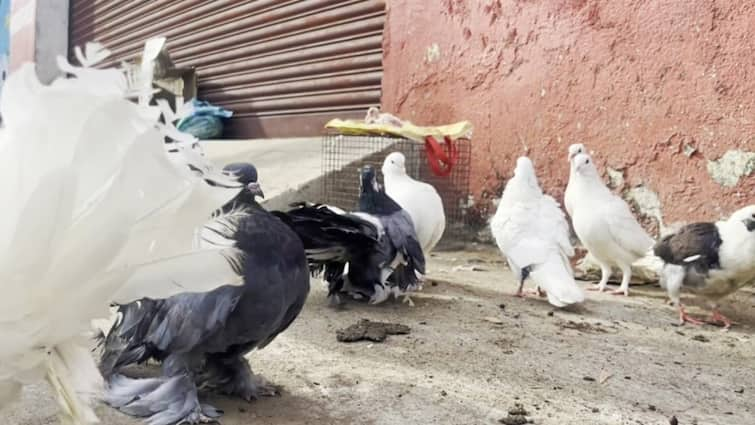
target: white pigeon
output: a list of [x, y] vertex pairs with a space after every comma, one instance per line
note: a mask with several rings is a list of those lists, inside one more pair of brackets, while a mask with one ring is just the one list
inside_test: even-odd
[[90, 68], [109, 53], [98, 44], [90, 43], [84, 56], [79, 48], [76, 52], [84, 67], [74, 67], [59, 57], [61, 68], [73, 77], [60, 79], [44, 87], [37, 78], [33, 64], [25, 64], [6, 80], [0, 105], [4, 127], [0, 131], [0, 193], [3, 214], [0, 227], [0, 332], [4, 340], [0, 349], [0, 408], [17, 398], [23, 386], [45, 377], [53, 388], [60, 406], [59, 417], [63, 424], [88, 424], [98, 422], [91, 405], [103, 386], [86, 337], [93, 319], [108, 316], [110, 302], [125, 303], [146, 297], [163, 298], [181, 292], [206, 291], [222, 285], [241, 285], [237, 267], [240, 251], [226, 243], [213, 247], [197, 248], [196, 235], [213, 211], [241, 191], [239, 182], [213, 170], [198, 151], [194, 139], [181, 136], [179, 141], [165, 144], [165, 134], [178, 132], [170, 122], [160, 123], [161, 109], [125, 100], [128, 89], [125, 76], [119, 70]]
[[417, 236], [423, 251], [426, 256], [431, 252], [440, 240], [445, 230], [446, 222], [442, 200], [435, 188], [429, 184], [415, 180], [406, 174], [405, 157], [401, 152], [392, 152], [385, 158], [382, 169], [386, 194], [400, 205], [402, 209], [408, 212], [413, 222]]
[[[571, 184], [573, 176], [574, 171], [570, 165], [570, 172], [569, 181], [567, 184], [564, 194], [564, 205], [567, 212], [570, 217], [572, 216], [572, 206], [575, 201], [574, 186]], [[570, 164], [575, 156], [582, 153], [586, 153], [586, 149], [582, 143], [570, 145], [568, 149], [568, 159]]]
[[632, 263], [646, 255], [654, 243], [653, 239], [648, 235], [635, 218], [626, 202], [608, 189], [600, 177], [591, 157], [585, 153], [575, 155], [571, 163], [572, 170], [569, 184], [572, 188], [573, 199], [572, 210], [572, 222], [575, 232], [582, 243], [600, 266], [601, 270], [601, 280], [593, 290], [604, 291], [614, 265], [622, 271], [622, 280], [619, 289], [611, 293], [628, 296]]
[[712, 307], [712, 314], [708, 322], [722, 324], [727, 330], [733, 322], [721, 314], [718, 309], [718, 301], [744, 286], [755, 284], [755, 205], [750, 205], [737, 211], [724, 221], [695, 223], [684, 226], [675, 233], [665, 237], [654, 246], [654, 253], [664, 261], [661, 277], [661, 283], [666, 289], [671, 300], [679, 309], [680, 323], [702, 324], [702, 322], [689, 316], [679, 299], [682, 287], [708, 300]]
[[509, 266], [519, 281], [517, 295], [521, 297], [523, 283], [529, 276], [538, 285], [538, 291], [543, 288], [552, 306], [561, 307], [584, 301], [583, 291], [575, 282], [569, 259], [575, 253], [569, 239], [569, 227], [563, 212], [551, 196], [543, 194], [537, 180], [532, 162], [528, 157], [519, 157], [513, 177], [508, 181], [495, 214], [491, 221], [491, 230], [499, 248], [507, 259]]

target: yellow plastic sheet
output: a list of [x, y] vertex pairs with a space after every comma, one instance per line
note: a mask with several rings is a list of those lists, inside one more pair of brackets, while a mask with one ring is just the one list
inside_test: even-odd
[[405, 120], [402, 127], [398, 127], [384, 124], [368, 124], [360, 120], [349, 120], [333, 119], [325, 125], [326, 128], [333, 129], [343, 134], [358, 135], [389, 135], [401, 137], [421, 142], [424, 142], [426, 136], [432, 136], [437, 139], [441, 139], [446, 136], [450, 136], [451, 139], [470, 138], [473, 127], [469, 121], [463, 121], [452, 124], [440, 126], [417, 126]]

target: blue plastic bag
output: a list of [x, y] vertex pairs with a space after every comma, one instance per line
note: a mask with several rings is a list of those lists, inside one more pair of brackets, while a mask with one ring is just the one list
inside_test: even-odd
[[233, 112], [224, 108], [210, 104], [209, 102], [192, 99], [192, 113], [178, 122], [177, 128], [181, 131], [191, 134], [201, 140], [220, 138], [223, 133], [223, 120], [231, 117]]

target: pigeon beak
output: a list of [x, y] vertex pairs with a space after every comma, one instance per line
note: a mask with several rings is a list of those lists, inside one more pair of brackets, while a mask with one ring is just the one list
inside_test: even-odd
[[743, 224], [744, 223], [747, 230], [751, 232], [754, 231], [755, 231], [755, 220], [751, 219], [747, 219], [743, 220]]
[[247, 188], [253, 196], [258, 196], [264, 199], [265, 197], [260, 185], [258, 182], [254, 182], [247, 184]]

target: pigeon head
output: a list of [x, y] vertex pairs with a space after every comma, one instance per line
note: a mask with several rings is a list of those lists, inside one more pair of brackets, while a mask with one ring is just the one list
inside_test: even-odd
[[740, 209], [731, 215], [730, 220], [737, 220], [742, 221], [746, 228], [750, 232], [755, 232], [755, 205], [751, 205]]
[[258, 175], [256, 167], [253, 164], [244, 162], [240, 162], [236, 163], [231, 163], [226, 165], [223, 169], [223, 173], [229, 176], [234, 177], [241, 183], [244, 184], [246, 189], [250, 194], [264, 198], [264, 194], [258, 181]]
[[363, 193], [370, 192], [380, 192], [381, 187], [377, 179], [377, 175], [376, 171], [374, 167], [370, 165], [367, 165], [362, 168], [360, 175], [360, 188]]
[[571, 167], [572, 171], [579, 175], [587, 177], [593, 177], [598, 176], [597, 170], [591, 157], [585, 153], [577, 154], [573, 159], [571, 163]]
[[371, 214], [391, 214], [401, 210], [400, 206], [382, 190], [382, 187], [377, 180], [377, 174], [375, 168], [369, 165], [365, 165], [361, 170], [360, 179], [359, 211]]
[[580, 154], [587, 153], [586, 149], [584, 145], [580, 143], [576, 144], [573, 144], [569, 146], [568, 151], [568, 157], [570, 163], [574, 157]]
[[382, 168], [382, 173], [385, 175], [402, 175], [406, 174], [405, 163], [405, 157], [402, 153], [398, 152], [391, 152], [385, 159]]
[[522, 156], [517, 159], [516, 167], [514, 172], [514, 176], [519, 179], [522, 179], [529, 186], [533, 188], [538, 188], [537, 180], [533, 163], [528, 157]]

